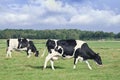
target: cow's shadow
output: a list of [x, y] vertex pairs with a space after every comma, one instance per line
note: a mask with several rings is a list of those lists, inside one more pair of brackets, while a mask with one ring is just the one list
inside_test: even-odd
[[42, 69], [44, 67], [42, 66], [37, 66], [29, 65], [25, 65], [25, 67], [33, 68], [34, 69]]
[[[37, 66], [29, 65], [25, 65], [25, 67], [27, 67], [35, 69], [39, 69], [43, 70], [43, 66]], [[56, 69], [64, 69], [64, 67], [56, 66], [53, 67]], [[51, 66], [47, 66], [46, 69], [52, 69]]]

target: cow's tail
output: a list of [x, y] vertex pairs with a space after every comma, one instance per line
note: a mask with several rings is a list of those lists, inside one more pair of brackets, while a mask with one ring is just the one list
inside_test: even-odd
[[42, 56], [43, 58], [46, 52], [47, 48], [45, 47], [42, 55], [41, 54], [41, 58]]

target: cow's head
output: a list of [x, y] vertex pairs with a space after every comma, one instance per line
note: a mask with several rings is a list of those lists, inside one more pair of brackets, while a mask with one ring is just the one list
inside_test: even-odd
[[46, 44], [48, 51], [48, 52], [52, 53], [51, 49], [55, 49], [57, 44], [56, 45], [57, 41], [57, 40], [48, 39], [46, 43]]
[[95, 62], [99, 65], [102, 65], [102, 61], [100, 55], [99, 57], [99, 53], [98, 53], [96, 54], [95, 55], [95, 60], [94, 58]]
[[36, 51], [35, 53], [35, 57], [38, 57], [39, 55], [39, 51]]
[[46, 45], [50, 47], [52, 49], [54, 49], [56, 45], [55, 42], [55, 40], [48, 39], [48, 42], [47, 40]]

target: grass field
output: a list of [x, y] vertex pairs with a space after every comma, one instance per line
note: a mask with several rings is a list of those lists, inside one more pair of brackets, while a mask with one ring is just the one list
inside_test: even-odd
[[[93, 69], [94, 70], [89, 70], [87, 66], [84, 62], [79, 62], [77, 65], [77, 67], [74, 71], [73, 68], [73, 59], [63, 60], [61, 59], [57, 61], [55, 61], [55, 66], [56, 70], [54, 72], [50, 67], [50, 62], [48, 65], [47, 69], [43, 70], [42, 69], [44, 63], [45, 55], [42, 59], [40, 56], [37, 58], [33, 55], [29, 58], [27, 58], [26, 54], [24, 51], [20, 52], [13, 52], [12, 57], [13, 58], [5, 58], [6, 52], [6, 41], [4, 40], [0, 40], [0, 80], [120, 80], [120, 41], [87, 41], [90, 47], [96, 52], [100, 53], [103, 62], [103, 66], [101, 67], [97, 65], [96, 65], [94, 61], [89, 61]], [[39, 50], [41, 55], [45, 46], [45, 40], [34, 40], [34, 42], [36, 46]]]

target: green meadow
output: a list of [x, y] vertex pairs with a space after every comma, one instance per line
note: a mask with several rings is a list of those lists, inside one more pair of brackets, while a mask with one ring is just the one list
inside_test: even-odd
[[90, 64], [93, 69], [94, 70], [89, 70], [85, 62], [78, 62], [77, 67], [74, 71], [73, 68], [73, 59], [68, 59], [64, 60], [62, 59], [55, 61], [55, 71], [52, 70], [50, 66], [50, 63], [48, 63], [47, 68], [44, 70], [42, 70], [45, 58], [46, 54], [47, 56], [47, 51], [44, 57], [41, 57], [42, 54], [45, 47], [45, 44], [46, 40], [33, 40], [36, 46], [40, 53], [39, 57], [35, 58], [33, 54], [30, 58], [27, 58], [26, 54], [27, 53], [23, 51], [19, 52], [16, 51], [12, 52], [12, 58], [6, 58], [6, 41], [5, 39], [1, 39], [0, 42], [0, 80], [120, 80], [120, 41], [87, 41], [87, 42], [89, 45], [95, 52], [100, 53], [101, 58], [102, 56], [103, 66], [98, 66], [93, 60], [89, 60]]

